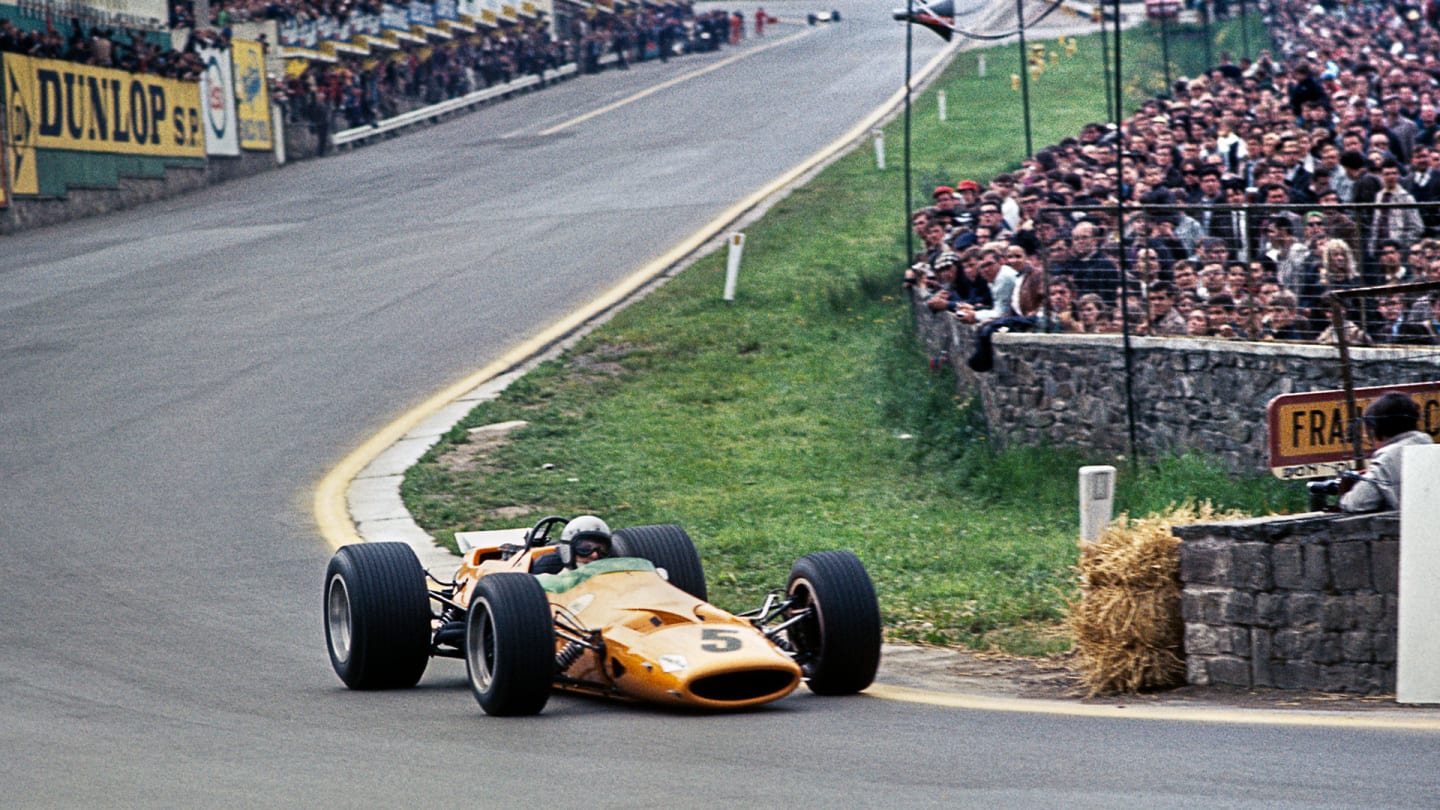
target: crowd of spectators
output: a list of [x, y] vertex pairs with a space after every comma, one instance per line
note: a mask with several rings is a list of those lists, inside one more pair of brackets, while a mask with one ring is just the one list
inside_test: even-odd
[[176, 50], [137, 29], [116, 29], [101, 25], [88, 25], [79, 18], [70, 18], [57, 25], [48, 18], [40, 29], [24, 28], [7, 18], [0, 18], [0, 52], [21, 54], [39, 58], [65, 60], [93, 66], [106, 67], [193, 81], [203, 73], [204, 64], [195, 51], [195, 46], [204, 44], [212, 37], [218, 40], [220, 34], [196, 33], [183, 48]]
[[[362, 56], [343, 55], [334, 62], [316, 61], [300, 74], [272, 78], [272, 92], [291, 122], [306, 123], [318, 132], [322, 144], [334, 128], [370, 125], [415, 107], [432, 104], [529, 75], [545, 76], [545, 71], [576, 61], [584, 72], [596, 72], [609, 65], [626, 69], [633, 62], [719, 48], [722, 44], [738, 42], [744, 33], [744, 19], [737, 13], [710, 11], [697, 16], [688, 3], [633, 8], [574, 21], [572, 30], [559, 38], [551, 35], [548, 21], [525, 20], [478, 34], [419, 46], [406, 44], [393, 53]], [[375, 0], [217, 0], [210, 4], [210, 25], [195, 28], [193, 1], [183, 0], [170, 6], [171, 26], [191, 31], [183, 48], [171, 50], [138, 30], [116, 30], [75, 19], [25, 28], [0, 18], [0, 50], [190, 80], [198, 79], [205, 68], [194, 47], [209, 43], [225, 45], [235, 23], [268, 19], [283, 23], [331, 18], [342, 23], [355, 14], [379, 14], [384, 6]]]
[[474, 37], [462, 37], [421, 48], [408, 48], [382, 60], [346, 57], [333, 64], [315, 62], [303, 74], [289, 78], [277, 93], [287, 106], [291, 120], [307, 121], [324, 135], [332, 126], [364, 126], [423, 104], [432, 104], [529, 75], [544, 76], [546, 71], [574, 61], [583, 72], [596, 72], [610, 65], [620, 69], [647, 59], [665, 60], [678, 53], [719, 48], [721, 25], [729, 42], [730, 18], [725, 12], [709, 13], [696, 17], [687, 6], [633, 9], [576, 21], [571, 36], [553, 37], [546, 22], [526, 22]]
[[[934, 188], [932, 205], [912, 213], [912, 226], [925, 245], [905, 274], [930, 309], [982, 326], [973, 368], [988, 368], [988, 335], [998, 329], [1178, 335], [1258, 340], [1332, 341], [1331, 290], [1440, 280], [1440, 2], [1418, 8], [1375, 1], [1323, 5], [1301, 0], [1273, 0], [1264, 9], [1278, 47], [1237, 63], [1226, 57], [1203, 75], [1176, 82], [1171, 93], [1148, 101], [1117, 126], [1095, 123], [1024, 161], [1021, 170], [996, 176], [984, 186], [972, 179]], [[1435, 344], [1440, 322], [1437, 293], [1380, 295], [1345, 312], [1346, 338], [1356, 344]]]
[[277, 98], [286, 106], [291, 121], [307, 121], [324, 135], [333, 125], [358, 126], [375, 123], [409, 109], [464, 95], [478, 89], [508, 82], [522, 75], [541, 75], [576, 58], [571, 43], [552, 38], [541, 24], [530, 23], [485, 36], [461, 37], [422, 48], [404, 48], [384, 58], [346, 56], [333, 63], [314, 62], [301, 74], [288, 77], [282, 86], [275, 88]]

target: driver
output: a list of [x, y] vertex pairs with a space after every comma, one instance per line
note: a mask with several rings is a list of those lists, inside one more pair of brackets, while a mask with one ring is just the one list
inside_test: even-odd
[[583, 515], [572, 519], [565, 525], [558, 543], [558, 555], [565, 568], [575, 568], [610, 556], [612, 548], [612, 533], [608, 525], [600, 518], [590, 515]]

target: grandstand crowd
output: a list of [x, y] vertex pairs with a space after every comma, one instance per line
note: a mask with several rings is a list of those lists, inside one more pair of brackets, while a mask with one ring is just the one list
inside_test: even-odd
[[39, 29], [21, 27], [12, 20], [0, 16], [0, 53], [15, 53], [41, 58], [66, 60], [85, 64], [194, 81], [203, 73], [204, 65], [195, 51], [195, 46], [223, 39], [217, 32], [197, 32], [192, 38], [192, 44], [179, 50], [170, 48], [139, 30], [113, 28], [103, 25], [87, 25], [76, 17], [58, 22], [48, 18]]
[[[1275, 0], [1264, 9], [1278, 47], [1237, 63], [1224, 56], [1205, 75], [1177, 81], [1170, 94], [1147, 101], [1118, 127], [1096, 123], [1029, 158], [1017, 172], [934, 188], [932, 204], [912, 213], [911, 224], [924, 246], [904, 276], [930, 309], [982, 327], [972, 368], [988, 369], [988, 335], [997, 330], [1041, 330], [1241, 339], [1331, 342], [1335, 337], [1327, 293], [1342, 289], [1429, 281], [1440, 283], [1440, 122], [1440, 3], [1419, 7], [1383, 2], [1334, 3]], [[1438, 293], [1378, 295], [1346, 312], [1342, 327], [1352, 344], [1436, 344]]]
[[[548, 20], [521, 20], [475, 35], [419, 45], [405, 44], [382, 58], [344, 55], [333, 62], [315, 61], [301, 74], [272, 78], [272, 96], [282, 103], [289, 121], [307, 123], [324, 137], [338, 127], [372, 124], [405, 111], [532, 75], [544, 77], [546, 70], [575, 62], [583, 72], [595, 72], [610, 66], [623, 69], [636, 62], [713, 49], [739, 42], [745, 32], [745, 19], [737, 12], [713, 11], [696, 14], [688, 1], [645, 5], [573, 20], [564, 36], [552, 36]], [[195, 48], [208, 44], [225, 45], [236, 23], [271, 20], [281, 23], [329, 18], [342, 22], [356, 14], [379, 14], [383, 5], [373, 0], [213, 0], [208, 25], [196, 27], [193, 0], [181, 0], [170, 7], [170, 26], [191, 32], [179, 49], [159, 44], [162, 37], [71, 18], [56, 20], [46, 16], [42, 24], [26, 28], [0, 17], [0, 50], [195, 81], [204, 70]]]
[[291, 77], [276, 92], [287, 104], [292, 120], [307, 120], [321, 130], [336, 122], [353, 127], [376, 122], [422, 104], [432, 104], [529, 75], [544, 77], [546, 71], [574, 62], [582, 72], [598, 72], [608, 65], [623, 69], [635, 62], [716, 48], [731, 40], [732, 19], [722, 11], [696, 16], [688, 4], [645, 7], [574, 21], [570, 36], [553, 37], [545, 20], [526, 20], [482, 35], [429, 44], [426, 48], [410, 47], [384, 60], [344, 58], [335, 64], [314, 63], [303, 75]]
[[[1118, 126], [1090, 123], [1073, 136], [1037, 152], [1016, 172], [934, 188], [932, 205], [913, 213], [911, 225], [925, 245], [905, 274], [929, 308], [981, 326], [981, 338], [998, 329], [1181, 335], [1256, 340], [1331, 341], [1334, 335], [1327, 292], [1356, 287], [1440, 280], [1440, 0], [1417, 6], [1367, 0], [1352, 3], [1270, 0], [1263, 9], [1278, 47], [1235, 62], [1225, 55], [1204, 75], [1177, 81], [1169, 94], [1149, 100]], [[739, 12], [694, 12], [691, 5], [671, 3], [575, 19], [564, 37], [553, 38], [545, 21], [521, 21], [483, 34], [403, 49], [381, 58], [347, 57], [277, 80], [273, 89], [293, 121], [307, 122], [324, 136], [337, 125], [362, 126], [401, 112], [572, 62], [589, 71], [736, 43], [746, 32]], [[380, 11], [374, 0], [224, 0], [211, 3], [211, 25], [194, 29], [182, 47], [171, 50], [136, 30], [116, 30], [71, 19], [26, 29], [0, 18], [0, 50], [194, 80], [203, 68], [194, 48], [227, 41], [232, 23], [257, 19], [306, 20]], [[1346, 338], [1360, 344], [1435, 344], [1440, 321], [1435, 292], [1381, 296], [1347, 313]], [[192, 3], [183, 0], [172, 7], [173, 25], [193, 25]], [[768, 18], [757, 10], [755, 33]]]

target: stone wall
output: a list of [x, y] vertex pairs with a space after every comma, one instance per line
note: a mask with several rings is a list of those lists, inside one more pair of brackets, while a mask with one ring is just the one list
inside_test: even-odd
[[71, 188], [64, 197], [52, 198], [15, 197], [8, 208], [0, 208], [0, 234], [47, 226], [130, 208], [138, 205], [187, 193], [209, 185], [274, 169], [276, 165], [274, 152], [246, 152], [237, 157], [210, 157], [205, 168], [169, 168], [164, 178], [121, 178], [115, 188]]
[[[1265, 414], [1268, 401], [1281, 394], [1342, 388], [1339, 358], [1333, 346], [1282, 343], [1135, 337], [1131, 338], [1138, 448], [1143, 453], [1199, 451], [1216, 458], [1236, 473], [1268, 470]], [[992, 439], [998, 446], [1059, 444], [1124, 453], [1129, 437], [1126, 400], [1126, 360], [1121, 335], [996, 334], [994, 371], [980, 374], [970, 371], [965, 362], [973, 351], [975, 330], [946, 314], [934, 314], [918, 304], [915, 310], [919, 336], [931, 356], [947, 358], [956, 368], [960, 395], [979, 395]], [[1351, 352], [1356, 386], [1396, 384], [1440, 379], [1440, 352], [1411, 349], [1357, 349]]]
[[1180, 552], [1187, 679], [1190, 684], [1303, 689], [1372, 694], [1395, 692], [1399, 558], [1399, 516], [1396, 512], [1362, 515], [1308, 514], [1176, 527], [1173, 532], [1181, 539]]

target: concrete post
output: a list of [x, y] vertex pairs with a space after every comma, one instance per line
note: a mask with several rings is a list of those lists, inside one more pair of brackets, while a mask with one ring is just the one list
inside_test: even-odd
[[1440, 504], [1440, 445], [1403, 447], [1399, 566], [1399, 589], [1396, 689], [1398, 703], [1440, 704], [1440, 628], [1435, 621], [1440, 612], [1440, 521], [1436, 521], [1436, 504]]
[[1095, 543], [1112, 519], [1116, 468], [1108, 465], [1080, 467], [1079, 476], [1080, 539], [1082, 546]]
[[872, 133], [874, 140], [874, 144], [876, 159], [876, 165], [878, 170], [884, 170], [886, 166], [885, 161], [884, 132], [880, 129], [874, 129]]
[[727, 270], [723, 296], [724, 301], [734, 301], [738, 280], [738, 276], [745, 238], [744, 233], [737, 232], [730, 235], [728, 242]]

